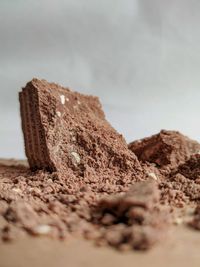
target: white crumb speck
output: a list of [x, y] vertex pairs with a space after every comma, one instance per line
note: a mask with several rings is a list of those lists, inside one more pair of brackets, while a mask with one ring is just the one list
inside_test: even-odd
[[64, 105], [65, 103], [65, 96], [64, 95], [60, 95], [60, 99], [62, 104]]
[[76, 141], [76, 137], [74, 136], [71, 137], [72, 141]]
[[44, 225], [46, 224], [42, 225], [39, 225], [34, 228], [34, 233], [38, 235], [44, 235], [48, 234], [51, 230], [51, 227], [48, 225]]
[[148, 175], [149, 177], [155, 179], [153, 180], [157, 180], [157, 175], [156, 177], [155, 173], [151, 172], [152, 173], [148, 173]]
[[69, 98], [66, 98], [66, 101], [69, 102]]
[[58, 117], [61, 117], [61, 113], [62, 112], [58, 111], [56, 113]]
[[79, 105], [82, 103], [78, 100], [77, 103]]
[[74, 158], [78, 164], [79, 164], [81, 160], [79, 154], [76, 152], [71, 152], [71, 154]]
[[179, 217], [177, 217], [176, 219], [175, 217], [174, 223], [177, 225], [179, 225], [183, 223], [183, 219]]
[[21, 193], [22, 192], [20, 188], [12, 188], [12, 192], [13, 191], [17, 193]]
[[30, 192], [33, 192], [37, 194], [40, 194], [41, 192], [41, 191], [39, 188], [35, 188], [32, 187], [28, 188], [29, 193]]

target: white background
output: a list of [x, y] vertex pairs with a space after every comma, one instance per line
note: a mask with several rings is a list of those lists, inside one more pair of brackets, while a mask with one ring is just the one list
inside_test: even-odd
[[156, 133], [162, 128], [179, 130], [192, 137], [200, 140], [200, 104], [200, 0], [194, 0], [34, 0], [0, 0], [0, 145], [0, 157], [24, 157], [23, 141], [21, 132], [17, 91], [33, 77], [37, 77], [60, 83], [84, 93], [98, 95], [102, 101], [107, 117], [114, 127], [125, 136], [128, 141]]

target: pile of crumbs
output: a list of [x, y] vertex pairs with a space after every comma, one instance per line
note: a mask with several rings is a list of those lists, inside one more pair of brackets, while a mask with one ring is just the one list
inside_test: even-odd
[[[188, 226], [199, 229], [200, 221], [198, 201], [199, 201], [200, 191], [198, 179], [199, 165], [194, 163], [200, 160], [200, 154], [194, 154], [190, 159], [168, 174], [164, 176], [161, 169], [157, 167], [157, 174], [155, 174], [155, 164], [146, 164], [146, 174], [144, 181], [133, 183], [131, 186], [129, 179], [123, 181], [123, 186], [116, 184], [110, 183], [106, 180], [94, 178], [92, 184], [89, 179], [84, 180], [79, 177], [65, 177], [61, 176], [57, 173], [52, 173], [41, 171], [32, 172], [28, 167], [18, 164], [12, 165], [1, 163], [0, 168], [0, 235], [1, 241], [14, 241], [27, 235], [38, 236], [48, 235], [53, 238], [68, 239], [70, 235], [81, 236], [94, 241], [98, 245], [108, 245], [121, 250], [134, 249], [147, 250], [163, 238], [172, 223], [181, 224], [183, 219], [174, 215], [172, 211], [176, 211], [190, 205], [197, 206], [192, 220], [188, 222]], [[154, 179], [153, 175], [147, 175], [153, 172], [159, 179]]]
[[[150, 137], [134, 141], [127, 145], [123, 137], [115, 131], [107, 121], [97, 98], [72, 92], [68, 89], [42, 80], [34, 79], [20, 93], [22, 124], [25, 142], [25, 151], [30, 165], [25, 165], [13, 160], [0, 162], [0, 242], [7, 242], [13, 241], [29, 236], [46, 236], [62, 240], [68, 240], [71, 236], [82, 237], [92, 241], [98, 245], [108, 245], [120, 250], [147, 250], [165, 238], [172, 224], [178, 226], [182, 224], [200, 230], [200, 210], [199, 206], [200, 192], [200, 144], [176, 131], [163, 130], [157, 134]], [[186, 210], [191, 214], [188, 218]]]

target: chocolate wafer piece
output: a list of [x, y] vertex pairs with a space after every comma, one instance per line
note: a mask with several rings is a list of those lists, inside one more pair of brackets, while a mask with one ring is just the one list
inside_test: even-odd
[[31, 169], [35, 170], [40, 169], [46, 169], [50, 171], [64, 171], [69, 173], [86, 177], [91, 177], [97, 174], [107, 177], [114, 176], [132, 180], [141, 177], [142, 170], [136, 156], [129, 150], [123, 137], [115, 131], [112, 127], [106, 120], [99, 101], [97, 97], [83, 95], [53, 83], [49, 83], [44, 80], [33, 79], [24, 87], [20, 93], [20, 97], [22, 124], [25, 142], [25, 150]]
[[135, 153], [141, 161], [146, 162], [144, 161], [155, 163], [157, 164], [157, 166], [163, 167], [167, 166], [171, 168], [177, 167], [179, 165], [183, 163], [190, 158], [191, 155], [197, 153], [200, 149], [200, 144], [197, 142], [188, 138], [177, 131], [173, 131], [161, 130], [158, 134], [139, 140], [133, 142], [129, 144], [129, 149]]

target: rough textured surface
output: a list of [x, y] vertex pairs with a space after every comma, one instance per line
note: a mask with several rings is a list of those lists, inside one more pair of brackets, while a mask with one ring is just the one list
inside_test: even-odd
[[170, 131], [162, 130], [158, 134], [139, 140], [133, 142], [129, 144], [129, 149], [135, 153], [141, 161], [145, 161], [157, 164], [158, 167], [168, 167], [173, 168], [186, 161], [193, 154], [197, 153], [200, 149], [200, 144], [197, 142], [192, 140], [187, 137], [176, 131]]
[[[146, 250], [152, 247], [156, 242], [162, 238], [170, 221], [178, 224], [186, 222], [186, 209], [191, 208], [188, 215], [199, 202], [200, 196], [200, 155], [196, 154], [199, 150], [200, 145], [196, 142], [175, 131], [162, 131], [158, 134], [132, 143], [128, 147], [122, 136], [117, 133], [106, 120], [100, 104], [97, 98], [80, 94], [52, 83], [34, 79], [20, 92], [20, 99], [23, 131], [25, 140], [25, 148], [31, 169], [27, 166], [17, 164], [17, 162], [0, 162], [0, 240], [5, 241], [22, 238], [27, 235], [39, 236], [46, 235], [60, 239], [67, 239], [70, 235], [83, 237], [94, 240], [99, 245], [106, 244], [121, 250], [134, 249]], [[199, 208], [197, 206], [193, 220], [188, 224], [194, 228], [199, 229]], [[138, 155], [138, 160], [133, 151]]]
[[61, 239], [66, 239], [70, 235], [77, 236], [83, 236], [88, 239], [94, 240], [96, 244], [107, 244], [120, 249], [148, 249], [158, 241], [162, 237], [163, 229], [166, 229], [168, 216], [159, 205], [160, 193], [159, 193], [157, 184], [154, 180], [134, 184], [129, 191], [125, 193], [129, 187], [125, 184], [118, 192], [122, 192], [116, 195], [116, 188], [111, 184], [106, 183], [108, 190], [103, 192], [98, 188], [104, 185], [99, 185], [98, 179], [91, 184], [79, 179], [79, 177], [70, 180], [66, 178], [60, 177], [55, 173], [51, 173], [40, 171], [33, 173], [26, 167], [19, 165], [8, 166], [5, 164], [0, 164], [0, 239], [3, 241], [9, 241], [23, 238], [27, 234], [35, 236], [49, 236]]
[[[186, 178], [191, 180], [195, 180], [195, 182], [200, 184], [200, 154], [195, 154], [191, 156], [189, 160], [187, 160], [184, 164], [180, 165], [177, 171], [175, 171], [186, 177]], [[172, 174], [173, 176], [173, 171]]]
[[[36, 236], [46, 235], [61, 239], [66, 239], [70, 235], [79, 235], [84, 236], [88, 239], [94, 240], [99, 244], [106, 243], [117, 248], [124, 249], [132, 248], [139, 249], [148, 249], [162, 237], [162, 230], [166, 222], [166, 218], [161, 211], [159, 205], [159, 193], [156, 182], [152, 181], [142, 182], [135, 183], [127, 194], [123, 193], [131, 186], [125, 184], [117, 190], [115, 186], [106, 182], [100, 185], [98, 180], [91, 183], [78, 177], [70, 179], [61, 177], [55, 173], [51, 173], [40, 171], [33, 173], [26, 167], [17, 164], [10, 166], [1, 163], [0, 168], [0, 239], [3, 241], [9, 241], [22, 238], [28, 234]], [[119, 241], [113, 241], [113, 236], [117, 232], [116, 237]], [[98, 190], [106, 185], [107, 191]], [[122, 192], [118, 195], [108, 196], [114, 194], [117, 192]], [[110, 220], [113, 214], [114, 221]]]
[[[177, 169], [166, 175], [161, 174], [154, 164], [142, 164], [152, 182], [147, 182], [146, 186], [142, 183], [137, 183], [132, 187], [129, 179], [125, 180], [123, 184], [113, 184], [112, 179], [108, 180], [94, 179], [81, 179], [77, 176], [71, 178], [60, 176], [56, 173], [50, 173], [42, 171], [32, 172], [25, 166], [20, 165], [13, 161], [8, 162], [2, 161], [0, 167], [0, 236], [2, 241], [9, 241], [15, 239], [20, 239], [28, 234], [36, 236], [46, 235], [61, 239], [68, 239], [69, 235], [80, 235], [93, 240], [100, 245], [107, 244], [122, 250], [133, 248], [138, 249], [147, 249], [162, 238], [163, 229], [165, 229], [167, 216], [163, 212], [163, 204], [167, 205], [172, 212], [177, 207], [180, 211], [179, 217], [172, 215], [172, 221], [178, 225], [186, 222], [185, 218], [187, 206], [198, 204], [200, 194], [198, 180], [192, 179], [192, 177], [198, 177], [198, 166], [199, 155], [194, 155], [188, 161]], [[199, 216], [195, 215], [193, 222], [189, 224], [197, 229], [198, 225]], [[190, 207], [187, 214], [191, 215], [191, 209]]]
[[170, 174], [165, 175], [160, 184], [160, 188], [162, 189], [162, 199], [168, 201], [174, 205], [176, 204], [180, 206], [182, 206], [186, 203], [193, 201], [198, 202], [200, 199], [200, 155], [196, 154], [191, 156], [189, 160], [182, 164], [177, 168], [176, 168], [169, 173]]
[[200, 174], [200, 155], [195, 153], [199, 152], [199, 143], [187, 137], [176, 131], [166, 131], [162, 130], [159, 134], [133, 142], [129, 146], [130, 149], [135, 152], [138, 157], [142, 167], [145, 171], [148, 177], [153, 179], [158, 182], [161, 195], [160, 202], [169, 205], [172, 210], [175, 208], [179, 208], [183, 209], [186, 205], [192, 205], [196, 203], [200, 200], [200, 184], [199, 180]]
[[141, 182], [139, 182], [133, 185], [129, 191], [125, 193], [113, 196], [105, 197], [98, 203], [97, 213], [93, 212], [94, 219], [102, 228], [101, 235], [96, 239], [99, 243], [103, 242], [122, 250], [131, 248], [143, 250], [148, 249], [163, 237], [169, 223], [169, 211], [159, 205], [160, 195], [158, 188], [158, 184], [152, 180]]
[[61, 175], [80, 176], [88, 180], [97, 174], [108, 180], [111, 175], [116, 181], [120, 182], [123, 178], [136, 179], [141, 172], [141, 167], [136, 157], [131, 151], [127, 149], [127, 145], [123, 137], [114, 130], [106, 120], [98, 98], [91, 96], [87, 96], [77, 93], [53, 83], [49, 83], [44, 80], [34, 79], [27, 84], [20, 94], [22, 124], [25, 140], [25, 150], [32, 170], [45, 169], [52, 171], [59, 171]]

